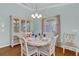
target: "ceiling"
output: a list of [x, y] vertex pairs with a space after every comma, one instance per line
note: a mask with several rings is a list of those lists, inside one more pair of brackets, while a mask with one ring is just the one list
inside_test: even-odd
[[28, 8], [30, 10], [34, 10], [36, 8], [39, 10], [48, 8], [60, 6], [67, 5], [70, 3], [20, 3], [19, 5], [25, 8]]

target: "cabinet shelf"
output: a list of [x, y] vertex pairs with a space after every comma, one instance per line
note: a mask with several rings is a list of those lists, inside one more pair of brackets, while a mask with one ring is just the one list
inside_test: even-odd
[[[18, 34], [22, 33], [27, 32], [27, 29], [30, 31], [30, 30], [31, 29], [27, 28], [27, 22], [28, 23], [26, 19], [22, 19], [19, 17], [10, 16], [10, 25], [11, 37], [10, 35], [11, 39], [10, 41], [11, 43], [11, 47], [16, 46], [14, 45], [20, 44]], [[29, 26], [30, 26], [30, 24], [28, 25]]]

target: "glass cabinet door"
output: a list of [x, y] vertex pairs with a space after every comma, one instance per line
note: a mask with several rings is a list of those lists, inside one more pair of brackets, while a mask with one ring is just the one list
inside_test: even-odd
[[30, 32], [30, 21], [27, 21], [27, 26], [26, 29], [27, 27], [27, 32]]
[[60, 19], [60, 15], [56, 15], [56, 16], [49, 17], [47, 18], [43, 18], [42, 25], [42, 33], [45, 32], [51, 32], [55, 35], [54, 36], [58, 35], [57, 42], [57, 44], [56, 45], [58, 46], [62, 44], [58, 42], [61, 42], [60, 36], [61, 32], [61, 28], [60, 24], [61, 26]]
[[24, 32], [26, 31], [26, 21], [25, 20], [21, 20], [21, 31]]
[[30, 21], [25, 20], [21, 20], [21, 31], [24, 32], [29, 32], [30, 30]]
[[14, 19], [13, 22], [14, 25], [13, 26], [14, 32], [19, 32], [19, 27], [20, 29], [19, 24], [19, 19]]
[[54, 19], [46, 19], [44, 22], [44, 27], [43, 32], [53, 32], [53, 33], [57, 31], [56, 28], [56, 20]]

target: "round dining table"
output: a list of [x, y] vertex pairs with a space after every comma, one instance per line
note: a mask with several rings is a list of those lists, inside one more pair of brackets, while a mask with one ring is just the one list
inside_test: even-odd
[[[39, 48], [43, 46], [49, 45], [51, 43], [51, 39], [49, 38], [43, 37], [45, 38], [37, 38], [25, 37], [27, 41], [27, 44], [38, 48], [38, 57], [40, 55], [39, 52]], [[23, 33], [16, 35], [19, 37], [24, 36], [21, 34]]]
[[51, 40], [46, 38], [42, 39], [36, 38], [38, 39], [34, 38], [29, 38], [28, 43], [29, 45], [36, 46], [44, 46], [50, 44]]
[[34, 46], [38, 48], [38, 57], [40, 54], [39, 53], [39, 49], [41, 46], [45, 46], [49, 44], [50, 44], [51, 40], [48, 38], [38, 39], [40, 38], [29, 38], [28, 43], [27, 41], [28, 45]]

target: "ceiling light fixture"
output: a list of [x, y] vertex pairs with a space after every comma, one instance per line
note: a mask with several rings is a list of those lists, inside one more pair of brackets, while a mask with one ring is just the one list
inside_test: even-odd
[[42, 14], [39, 14], [37, 10], [37, 6], [36, 5], [35, 12], [30, 16], [33, 18], [41, 18], [42, 16]]

